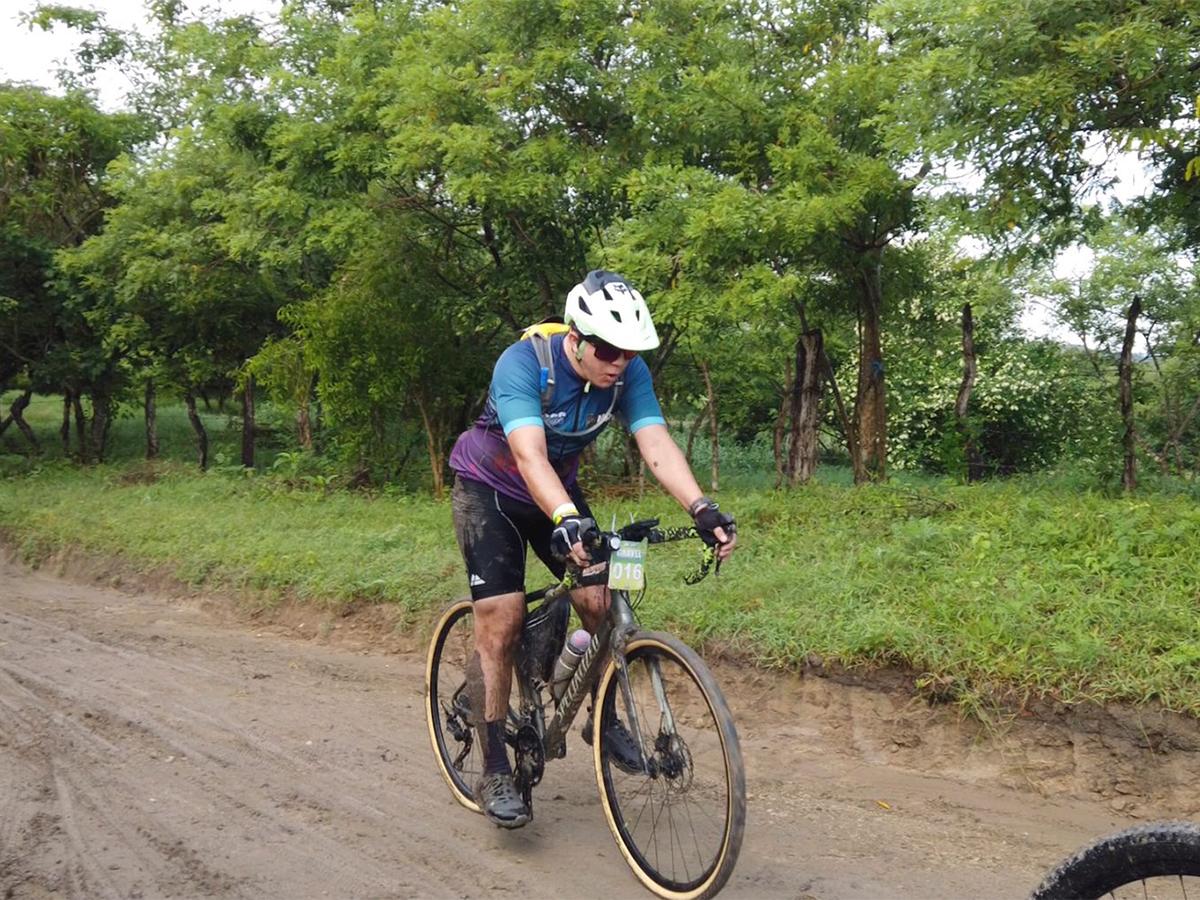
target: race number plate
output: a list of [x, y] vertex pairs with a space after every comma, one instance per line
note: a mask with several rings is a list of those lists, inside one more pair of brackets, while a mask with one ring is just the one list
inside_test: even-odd
[[639, 542], [623, 542], [610, 558], [608, 584], [610, 589], [634, 592], [643, 590], [645, 585], [644, 574], [644, 563], [647, 546], [646, 540]]

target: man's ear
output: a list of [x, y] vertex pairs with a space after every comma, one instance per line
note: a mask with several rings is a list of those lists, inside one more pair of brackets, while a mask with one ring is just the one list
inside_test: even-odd
[[584, 349], [580, 334], [573, 329], [567, 335], [565, 340], [573, 343], [567, 347], [572, 353], [576, 362], [582, 362], [584, 355]]

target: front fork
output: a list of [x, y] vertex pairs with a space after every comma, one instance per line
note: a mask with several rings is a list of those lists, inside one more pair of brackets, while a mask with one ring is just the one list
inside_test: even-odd
[[[628, 640], [638, 628], [625, 591], [612, 593], [613, 615], [615, 623], [612, 644], [612, 655], [631, 733], [637, 745], [642, 769], [653, 777], [657, 776], [658, 765], [654, 760], [647, 757], [643, 723], [633, 696], [626, 658], [626, 647]], [[669, 736], [672, 744], [677, 740], [674, 720], [657, 660], [650, 658], [647, 662], [647, 668], [660, 715], [659, 728], [662, 733]]]

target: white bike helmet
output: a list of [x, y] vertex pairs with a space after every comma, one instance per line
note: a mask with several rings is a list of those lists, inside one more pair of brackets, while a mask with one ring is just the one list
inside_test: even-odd
[[642, 351], [658, 347], [660, 342], [646, 304], [641, 294], [617, 274], [603, 270], [593, 270], [568, 293], [564, 316], [565, 322], [586, 336], [593, 336], [623, 350]]

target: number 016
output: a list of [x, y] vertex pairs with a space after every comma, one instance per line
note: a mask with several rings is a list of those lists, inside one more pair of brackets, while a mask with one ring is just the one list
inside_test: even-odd
[[611, 581], [615, 581], [622, 582], [627, 580], [639, 584], [643, 581], [643, 565], [640, 563], [612, 562], [612, 566]]
[[608, 584], [610, 588], [627, 591], [640, 591], [644, 589], [644, 563], [646, 548], [645, 542], [631, 542], [622, 545], [609, 562], [610, 566]]

